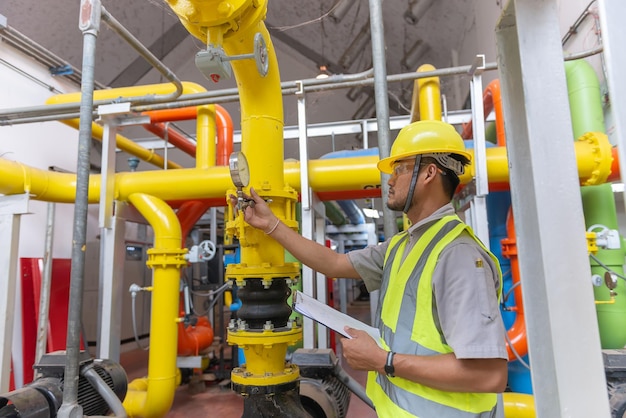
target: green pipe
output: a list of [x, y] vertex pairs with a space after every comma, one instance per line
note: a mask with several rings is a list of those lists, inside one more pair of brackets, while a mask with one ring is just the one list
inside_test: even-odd
[[[600, 88], [596, 74], [592, 67], [584, 60], [576, 60], [565, 63], [573, 131], [574, 137], [578, 138], [588, 132], [598, 132], [605, 133], [605, 129]], [[623, 348], [626, 343], [626, 285], [623, 280], [619, 280], [617, 285], [615, 303], [611, 304], [597, 304], [596, 308], [602, 349], [616, 349]], [[586, 228], [598, 224], [603, 225], [610, 229], [618, 229], [617, 212], [612, 189], [609, 184], [595, 186], [586, 186], [581, 188], [581, 194], [585, 218]], [[624, 275], [623, 265], [625, 252], [623, 247], [615, 250], [599, 250], [596, 256], [601, 262], [617, 273]], [[595, 301], [605, 301], [610, 299], [608, 287], [602, 285], [594, 288]], [[598, 274], [604, 278], [605, 269], [592, 260], [591, 265], [592, 274]]]
[[565, 66], [572, 122], [572, 126], [575, 139], [580, 137], [587, 132], [600, 132], [605, 133], [605, 128], [602, 104], [602, 97], [599, 82], [594, 69], [584, 60], [565, 61]]
[[[616, 291], [615, 304], [597, 304], [596, 308], [602, 349], [622, 349], [626, 344], [626, 281], [618, 279]], [[582, 187], [581, 192], [586, 228], [599, 223], [611, 229], [618, 229], [618, 225], [615, 201], [613, 195], [612, 189], [610, 184]], [[604, 264], [617, 273], [623, 275], [624, 271], [623, 266], [625, 253], [623, 248], [612, 250], [598, 250], [596, 257]], [[600, 287], [594, 287], [595, 301], [610, 301], [609, 289], [603, 283]], [[604, 277], [606, 269], [591, 259], [591, 273]]]

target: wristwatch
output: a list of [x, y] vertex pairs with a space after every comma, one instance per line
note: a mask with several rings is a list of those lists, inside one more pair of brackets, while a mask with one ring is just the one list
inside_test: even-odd
[[395, 377], [394, 372], [395, 374], [395, 368], [393, 365], [393, 360], [395, 353], [396, 352], [389, 351], [387, 356], [386, 363], [384, 367], [385, 374], [389, 377]]

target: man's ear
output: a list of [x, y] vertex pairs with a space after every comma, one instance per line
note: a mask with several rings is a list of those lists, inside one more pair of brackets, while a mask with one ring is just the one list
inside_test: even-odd
[[436, 165], [434, 164], [428, 164], [423, 171], [426, 173], [424, 180], [425, 182], [429, 182], [436, 178], [438, 173], [438, 169]]

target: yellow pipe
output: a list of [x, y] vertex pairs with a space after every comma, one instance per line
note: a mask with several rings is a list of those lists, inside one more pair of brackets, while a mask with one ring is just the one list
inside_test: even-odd
[[505, 418], [536, 418], [535, 406], [534, 401], [534, 396], [520, 393], [506, 392], [503, 393], [504, 413]]
[[[267, 74], [261, 75], [254, 60], [249, 59], [230, 61], [240, 94], [242, 143], [241, 149], [247, 158], [251, 174], [250, 184], [269, 202], [273, 212], [289, 226], [297, 228], [294, 209], [297, 195], [293, 188], [285, 186], [284, 173], [283, 111], [278, 64], [271, 39], [263, 21], [267, 10], [267, 0], [168, 0], [169, 4], [185, 26], [194, 36], [213, 47], [222, 47], [228, 56], [248, 54], [255, 50], [254, 36], [262, 36], [267, 48], [265, 56], [268, 67]], [[227, 227], [227, 236], [238, 235], [241, 246], [241, 263], [237, 265], [228, 265], [225, 278], [234, 278], [238, 281], [262, 276], [265, 280], [295, 278], [298, 274], [298, 266], [294, 263], [285, 263], [283, 247], [274, 240], [250, 227], [245, 223], [241, 214], [234, 220], [233, 212], [229, 209]], [[288, 343], [301, 339], [301, 328], [288, 331], [266, 332], [262, 339], [253, 338], [244, 332], [229, 331], [228, 343], [243, 345], [251, 353], [257, 353], [248, 359], [246, 372], [233, 371], [233, 382], [248, 385], [266, 385], [279, 384], [298, 379], [297, 367], [285, 369], [284, 360]], [[291, 185], [299, 185], [299, 180]]]
[[216, 146], [215, 142], [216, 134], [216, 116], [215, 105], [206, 105], [204, 106], [198, 106], [197, 115], [197, 136], [196, 140], [197, 144], [196, 149], [196, 168], [201, 169], [206, 169], [215, 166], [216, 162]]
[[[440, 81], [439, 77], [428, 77], [418, 79], [414, 81], [413, 102], [411, 112], [411, 123], [420, 120], [441, 120], [442, 116], [440, 88]], [[437, 68], [430, 64], [422, 64], [417, 70], [417, 72], [426, 72], [433, 71]]]
[[[94, 100], [110, 100], [125, 97], [136, 97], [150, 95], [162, 95], [171, 93], [175, 91], [175, 86], [170, 83], [118, 88], [94, 91]], [[116, 138], [116, 146], [120, 149], [138, 158], [161, 168], [165, 168], [165, 160], [151, 149], [147, 149], [138, 145], [131, 140], [117, 133]], [[50, 105], [72, 103], [79, 103], [81, 98], [81, 93], [70, 93], [52, 96], [46, 100], [46, 104]], [[183, 82], [183, 94], [199, 93], [206, 91], [201, 85], [189, 82]], [[92, 125], [92, 137], [101, 141], [103, 136], [103, 127], [95, 122]], [[68, 120], [62, 120], [61, 122], [76, 129], [79, 127], [79, 119], [72, 119]], [[178, 164], [168, 161], [167, 168], [183, 168]]]
[[[116, 134], [116, 147], [138, 158], [143, 161], [147, 162], [161, 168], [165, 168], [165, 159], [155, 152], [154, 149], [148, 149], [140, 146], [126, 137], [120, 134]], [[92, 138], [102, 141], [104, 131], [104, 127], [94, 122], [92, 124]], [[59, 121], [75, 129], [79, 129], [80, 118]], [[174, 169], [182, 168], [182, 166], [169, 160], [167, 163], [167, 168]]]
[[176, 364], [178, 305], [180, 270], [186, 263], [184, 256], [186, 250], [180, 248], [181, 238], [181, 228], [175, 213], [164, 201], [146, 194], [136, 193], [129, 196], [129, 200], [153, 227], [155, 238], [154, 248], [148, 250], [148, 266], [154, 270], [150, 334], [151, 340], [147, 378], [139, 379], [130, 383], [128, 392], [123, 403], [129, 417], [164, 417], [171, 407], [174, 397], [175, 390], [179, 382]]
[[[227, 190], [232, 189], [232, 183], [226, 166], [203, 169], [184, 169], [165, 171], [125, 172], [115, 174], [115, 199], [126, 200], [132, 193], [143, 192], [167, 200], [203, 199], [208, 198], [223, 198]], [[0, 194], [13, 194], [30, 193], [35, 200], [65, 203], [74, 202], [75, 196], [76, 178], [74, 174], [52, 172], [35, 168], [16, 162], [0, 158]], [[361, 157], [313, 160], [309, 162], [309, 178], [312, 189], [317, 192], [327, 192], [380, 187], [380, 177], [376, 167], [377, 157], [372, 156]], [[602, 184], [610, 172], [611, 159], [611, 146], [606, 137], [598, 137], [598, 142], [590, 142], [587, 138], [575, 142], [575, 151], [581, 184]], [[508, 184], [508, 161], [505, 147], [487, 148], [488, 179], [490, 183]], [[284, 176], [287, 186], [299, 190], [300, 162], [284, 162]], [[89, 203], [98, 203], [101, 177], [93, 174], [90, 178], [89, 195]], [[294, 215], [289, 209], [290, 205], [283, 205], [278, 211], [287, 219], [293, 219]], [[464, 184], [471, 179], [474, 169], [471, 167], [461, 179]]]

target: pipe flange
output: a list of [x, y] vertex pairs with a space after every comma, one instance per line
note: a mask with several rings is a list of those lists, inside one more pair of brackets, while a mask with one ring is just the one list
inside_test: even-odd
[[599, 132], [588, 132], [578, 138], [578, 141], [583, 141], [588, 143], [591, 148], [591, 154], [593, 157], [593, 164], [594, 166], [589, 177], [582, 184], [583, 186], [596, 185], [605, 183], [608, 177], [611, 173], [611, 166], [613, 161], [612, 154], [612, 146], [606, 134]]

